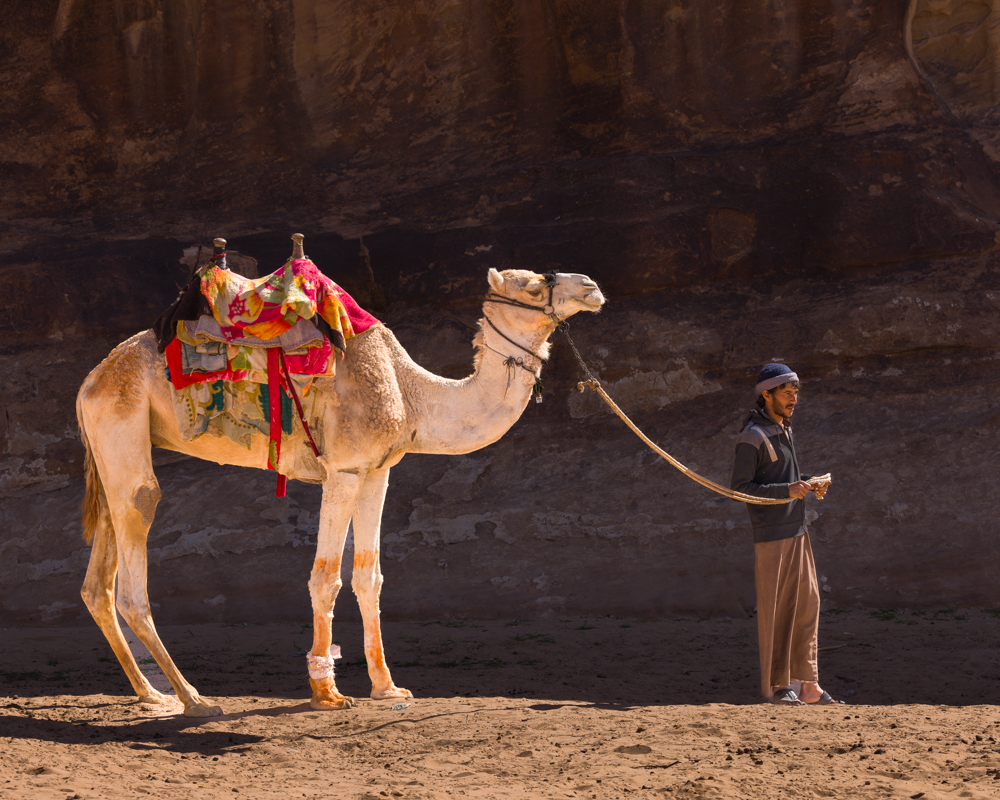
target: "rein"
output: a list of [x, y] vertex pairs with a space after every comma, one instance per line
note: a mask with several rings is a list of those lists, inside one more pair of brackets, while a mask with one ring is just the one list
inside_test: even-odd
[[[555, 273], [546, 273], [545, 277], [549, 288], [549, 299], [545, 307], [539, 307], [493, 294], [487, 295], [485, 302], [499, 303], [536, 311], [550, 317], [564, 336], [587, 379], [576, 384], [578, 391], [583, 392], [589, 387], [594, 390], [626, 425], [648, 446], [671, 465], [699, 484], [727, 498], [753, 505], [783, 505], [792, 502], [795, 498], [762, 498], [729, 489], [697, 474], [659, 447], [642, 432], [614, 402], [606, 392], [598, 379], [594, 376], [577, 349], [568, 332], [569, 324], [564, 320], [560, 320], [554, 312], [552, 301], [556, 277]], [[486, 317], [487, 321], [503, 338], [534, 356], [538, 356], [507, 337]], [[812, 481], [816, 485], [828, 484], [830, 479], [827, 474]], [[540, 381], [536, 377], [536, 402], [540, 402]]]

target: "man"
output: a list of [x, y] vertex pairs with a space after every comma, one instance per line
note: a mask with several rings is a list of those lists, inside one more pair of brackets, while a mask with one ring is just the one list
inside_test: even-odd
[[[762, 695], [774, 704], [799, 705], [805, 703], [828, 704], [837, 702], [818, 685], [817, 643], [820, 596], [809, 536], [806, 526], [804, 497], [812, 491], [822, 499], [830, 483], [809, 480], [810, 476], [799, 473], [790, 421], [796, 407], [799, 388], [798, 376], [784, 364], [771, 363], [761, 369], [756, 386], [757, 406], [747, 417], [737, 440], [731, 489], [762, 498], [793, 498], [790, 503], [778, 505], [748, 505], [755, 540], [755, 574]], [[793, 687], [793, 681], [802, 684], [799, 695]]]

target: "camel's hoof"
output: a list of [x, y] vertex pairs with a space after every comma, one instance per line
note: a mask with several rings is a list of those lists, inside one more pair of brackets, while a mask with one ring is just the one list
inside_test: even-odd
[[156, 705], [165, 705], [174, 704], [179, 702], [177, 698], [169, 695], [166, 695], [154, 689], [150, 693], [139, 696], [137, 700], [138, 703]]
[[339, 695], [315, 696], [310, 700], [310, 707], [315, 710], [337, 710], [351, 708], [357, 706], [357, 701], [353, 698], [337, 694]]
[[372, 699], [404, 699], [413, 698], [413, 693], [408, 689], [397, 687], [393, 684], [389, 688], [381, 690], [373, 689], [371, 695]]
[[185, 706], [183, 713], [186, 717], [201, 718], [219, 716], [223, 713], [220, 706], [216, 706], [208, 705], [202, 702], [198, 702], [189, 706]]

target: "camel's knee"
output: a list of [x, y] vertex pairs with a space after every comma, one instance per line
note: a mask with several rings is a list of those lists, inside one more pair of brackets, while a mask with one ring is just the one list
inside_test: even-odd
[[379, 596], [383, 583], [383, 576], [378, 572], [373, 571], [365, 574], [354, 573], [352, 580], [352, 589], [357, 596], [368, 596], [370, 595]]
[[383, 578], [378, 565], [378, 553], [374, 551], [361, 551], [356, 554], [354, 561], [354, 566], [352, 578], [352, 589], [356, 595], [380, 594]]
[[329, 561], [318, 559], [314, 565], [308, 585], [311, 598], [314, 606], [331, 609], [343, 585], [340, 575], [340, 558]]
[[81, 588], [81, 596], [86, 606], [91, 612], [93, 616], [112, 609], [113, 605], [112, 592], [109, 587], [98, 582], [87, 579]]
[[148, 528], [153, 522], [157, 505], [162, 496], [158, 483], [154, 477], [149, 480], [135, 490], [132, 499], [132, 505], [142, 516], [143, 524]]
[[343, 584], [341, 579], [338, 578], [330, 583], [314, 584], [311, 580], [309, 586], [310, 595], [314, 608], [324, 610], [328, 612], [332, 609], [334, 604]]
[[147, 627], [149, 619], [149, 609], [147, 604], [138, 601], [120, 592], [116, 602], [116, 608], [126, 622], [132, 630], [138, 632], [139, 629]]

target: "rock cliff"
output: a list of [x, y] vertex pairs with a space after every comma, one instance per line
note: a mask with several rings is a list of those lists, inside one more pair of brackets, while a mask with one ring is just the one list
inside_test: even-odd
[[[836, 476], [827, 500], [810, 504], [813, 543], [828, 605], [998, 605], [997, 487], [990, 477], [998, 445], [1000, 160], [997, 108], [998, 11], [978, 0], [912, 0], [906, 3], [705, 0], [377, 1], [11, 0], [0, 9], [0, 178], [1, 369], [0, 624], [74, 624], [87, 618], [77, 593], [89, 553], [79, 537], [82, 453], [72, 412], [76, 388], [115, 343], [150, 325], [184, 281], [200, 246], [221, 234], [262, 275], [288, 256], [288, 234], [301, 229], [313, 260], [390, 326], [420, 364], [453, 378], [466, 373], [488, 267], [581, 271], [598, 280], [610, 300], [605, 313], [574, 322], [573, 337], [614, 398], [667, 450], [702, 473], [726, 483], [733, 444], [759, 366], [775, 358], [791, 363], [806, 381], [796, 423], [802, 466]], [[545, 395], [498, 444], [464, 457], [408, 457], [394, 470], [384, 521], [384, 614], [394, 618], [463, 615], [746, 613], [753, 608], [751, 540], [744, 509], [696, 486], [653, 455], [592, 395], [574, 392], [578, 371], [559, 340], [545, 373]], [[150, 539], [151, 594], [162, 622], [304, 617], [319, 489], [297, 484], [284, 501], [273, 499], [273, 476], [170, 457], [157, 451], [164, 496]]]

